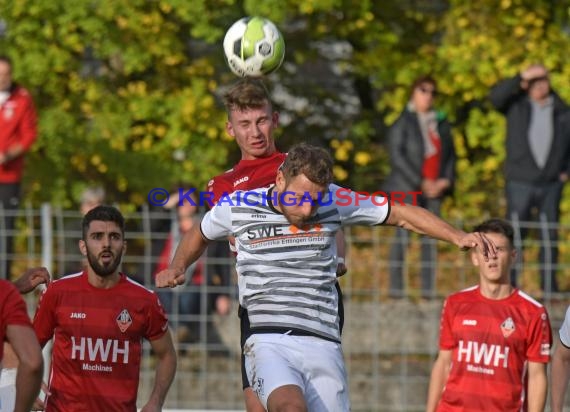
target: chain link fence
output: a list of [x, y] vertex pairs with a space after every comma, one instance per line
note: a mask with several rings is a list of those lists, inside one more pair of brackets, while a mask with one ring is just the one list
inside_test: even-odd
[[[413, 234], [407, 241], [407, 253], [401, 272], [403, 286], [401, 296], [393, 296], [388, 272], [401, 262], [390, 262], [390, 249], [397, 240], [393, 227], [368, 228], [346, 228], [348, 274], [340, 279], [344, 297], [346, 318], [343, 336], [343, 344], [349, 379], [353, 411], [424, 411], [431, 367], [438, 349], [439, 317], [443, 300], [448, 294], [477, 283], [478, 277], [470, 262], [469, 254], [438, 241], [436, 261], [421, 262], [421, 239]], [[203, 257], [200, 269], [201, 282], [194, 282], [167, 292], [172, 302], [169, 316], [179, 358], [177, 374], [164, 407], [172, 409], [243, 410], [235, 273], [231, 253], [218, 253]], [[81, 236], [81, 215], [77, 212], [58, 209], [46, 204], [39, 209], [23, 208], [17, 211], [17, 225], [13, 234], [0, 229], [0, 259], [10, 259], [14, 276], [30, 266], [44, 265], [57, 277], [80, 270], [81, 260], [77, 244]], [[555, 341], [569, 300], [570, 260], [565, 253], [569, 246], [570, 226], [551, 226], [544, 221], [530, 223], [513, 220], [517, 229], [528, 229], [528, 236], [516, 240], [518, 247], [523, 247], [524, 258], [517, 263], [517, 279], [522, 289], [545, 304], [550, 313]], [[176, 214], [144, 208], [136, 212], [126, 213], [128, 249], [122, 267], [124, 272], [149, 288], [153, 289], [153, 277], [164, 245], [176, 230]], [[547, 282], [543, 291], [540, 285], [540, 272], [544, 267], [538, 258], [540, 247], [550, 241], [544, 236], [556, 229], [558, 237], [555, 243], [561, 251], [556, 273], [561, 292], [552, 292]], [[148, 398], [154, 379], [154, 360], [147, 344], [141, 368], [139, 407]], [[434, 266], [434, 289], [428, 294], [422, 293], [420, 274], [425, 265]], [[219, 314], [216, 305], [219, 296], [229, 297], [231, 306], [228, 314]], [[200, 303], [191, 312], [183, 308], [189, 296]], [[14, 236], [13, 254], [7, 254], [6, 236]], [[472, 227], [471, 222], [453, 222], [458, 227]], [[32, 312], [37, 296], [32, 295], [28, 297]], [[7, 213], [0, 210], [0, 224]]]

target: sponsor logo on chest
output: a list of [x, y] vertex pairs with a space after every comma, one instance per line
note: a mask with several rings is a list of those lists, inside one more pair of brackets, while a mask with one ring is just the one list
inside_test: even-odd
[[71, 359], [75, 360], [105, 363], [121, 363], [125, 364], [129, 363], [129, 340], [109, 339], [86, 337], [79, 337], [71, 336]]
[[486, 366], [499, 367], [508, 368], [508, 357], [510, 348], [508, 346], [504, 346], [482, 342], [467, 340], [469, 341], [460, 340], [458, 344], [457, 353], [457, 361]]
[[[113, 364], [129, 364], [130, 340], [121, 339], [120, 336], [127, 331], [134, 321], [127, 309], [122, 309], [115, 318], [115, 322], [120, 332], [117, 332], [117, 338], [105, 338], [93, 336], [70, 336], [70, 342], [71, 352], [69, 357], [73, 360], [77, 360], [83, 362], [81, 367], [83, 371], [102, 372], [113, 372]], [[86, 312], [70, 312], [69, 319], [84, 320], [88, 317]]]

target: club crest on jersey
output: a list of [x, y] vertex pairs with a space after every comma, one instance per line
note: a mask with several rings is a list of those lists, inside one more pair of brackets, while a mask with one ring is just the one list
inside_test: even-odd
[[130, 315], [126, 309], [123, 309], [116, 319], [118, 327], [119, 327], [120, 331], [124, 333], [130, 326], [132, 323], [132, 319]]
[[9, 120], [13, 117], [15, 109], [15, 104], [12, 102], [7, 102], [4, 107], [3, 114], [5, 120]]
[[508, 317], [500, 326], [502, 333], [505, 338], [508, 338], [515, 330], [515, 326], [514, 322], [511, 317]]

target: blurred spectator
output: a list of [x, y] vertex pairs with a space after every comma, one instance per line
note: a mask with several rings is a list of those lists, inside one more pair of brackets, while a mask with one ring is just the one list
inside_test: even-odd
[[32, 98], [28, 91], [14, 82], [12, 78], [12, 61], [6, 56], [0, 56], [0, 202], [4, 211], [8, 213], [0, 225], [3, 235], [0, 239], [0, 277], [9, 277], [11, 269], [11, 261], [10, 256], [13, 250], [13, 237], [11, 233], [14, 229], [15, 215], [20, 203], [20, 188], [24, 167], [24, 156], [34, 142], [37, 136], [37, 117]]
[[[389, 130], [389, 147], [391, 170], [386, 182], [385, 191], [393, 193], [406, 193], [405, 201], [410, 204], [414, 202], [439, 216], [443, 197], [451, 192], [455, 177], [455, 164], [456, 156], [450, 126], [443, 113], [436, 111], [433, 106], [437, 94], [436, 81], [427, 75], [416, 79], [412, 85], [410, 102]], [[403, 282], [409, 235], [408, 231], [398, 228], [390, 253], [390, 296], [396, 298], [403, 296]], [[422, 236], [421, 245], [421, 289], [422, 297], [427, 298], [433, 297], [435, 292], [436, 244], [434, 240]], [[421, 195], [416, 197], [411, 193], [420, 191]]]
[[[533, 64], [514, 77], [501, 81], [493, 87], [490, 93], [490, 99], [496, 109], [506, 116], [506, 150], [505, 173], [506, 184], [507, 218], [521, 223], [533, 220], [542, 220], [554, 225], [559, 222], [560, 212], [559, 208], [563, 186], [570, 172], [570, 120], [567, 106], [550, 87], [548, 72], [542, 64]], [[540, 284], [544, 291], [558, 292], [556, 273], [558, 254], [557, 242], [558, 238], [557, 227], [541, 232], [541, 248], [540, 253], [541, 271]], [[517, 285], [517, 273], [513, 270], [511, 281], [513, 285]], [[526, 236], [527, 228], [523, 228], [520, 233], [521, 240]], [[537, 218], [531, 215], [535, 207], [538, 214]]]
[[[205, 337], [201, 337], [201, 326], [200, 321], [196, 320], [199, 315], [209, 315], [214, 308], [220, 315], [226, 315], [230, 308], [230, 300], [228, 295], [213, 291], [208, 291], [206, 302], [201, 299], [206, 296], [201, 288], [207, 276], [209, 286], [225, 286], [229, 284], [229, 279], [220, 279], [220, 273], [229, 272], [229, 265], [224, 262], [216, 262], [221, 253], [213, 248], [208, 254], [208, 260], [213, 262], [206, 267], [206, 255], [188, 268], [186, 276], [189, 281], [185, 288], [178, 288], [171, 290], [158, 289], [157, 293], [169, 317], [170, 322], [175, 329], [178, 341], [185, 342], [205, 341]], [[198, 200], [193, 192], [191, 196], [196, 206], [186, 200], [179, 202], [178, 193], [170, 195], [170, 200], [164, 207], [176, 207], [176, 219], [173, 223], [172, 229], [164, 245], [154, 272], [155, 274], [167, 268], [175, 252], [182, 235], [190, 230], [198, 221]], [[213, 326], [208, 323], [206, 330], [211, 331]], [[226, 245], [227, 252], [225, 257], [229, 259], [229, 249]], [[225, 245], [228, 242], [217, 242]]]
[[92, 209], [103, 204], [105, 201], [105, 190], [101, 187], [87, 187], [83, 192], [80, 198], [80, 206], [79, 208], [83, 218], [84, 216]]
[[92, 209], [105, 203], [105, 190], [101, 187], [88, 187], [81, 193], [80, 200], [79, 210], [81, 214], [80, 218], [67, 219], [64, 223], [65, 238], [64, 257], [64, 262], [62, 274], [69, 274], [79, 272], [87, 267], [87, 261], [78, 251], [78, 243], [82, 236], [81, 227], [82, 218]]

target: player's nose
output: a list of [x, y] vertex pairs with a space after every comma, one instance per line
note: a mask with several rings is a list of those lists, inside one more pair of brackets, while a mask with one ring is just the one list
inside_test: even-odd
[[111, 239], [110, 236], [102, 236], [101, 242], [101, 246], [104, 248], [109, 248], [111, 243]]
[[314, 212], [315, 208], [315, 206], [309, 202], [304, 202], [301, 206], [301, 213], [303, 217], [307, 218], [312, 216]]

